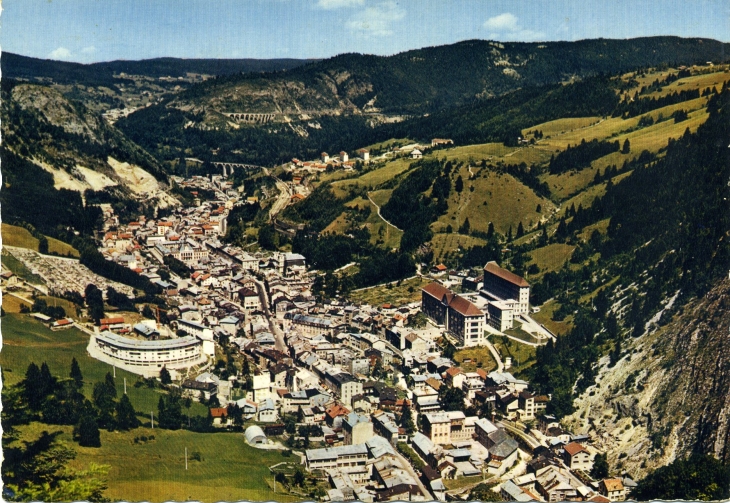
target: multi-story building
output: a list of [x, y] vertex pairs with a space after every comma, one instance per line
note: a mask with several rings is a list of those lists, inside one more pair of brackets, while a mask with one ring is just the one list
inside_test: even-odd
[[524, 278], [498, 266], [496, 262], [492, 261], [487, 263], [484, 269], [484, 285], [482, 291], [495, 300], [515, 300], [517, 303], [514, 307], [514, 314], [529, 314], [529, 299], [530, 285]]
[[456, 442], [471, 440], [475, 430], [476, 417], [466, 417], [464, 413], [460, 411], [450, 411], [448, 412], [427, 413], [423, 414], [423, 432], [435, 445], [447, 445]]
[[346, 372], [334, 373], [327, 372], [325, 376], [325, 384], [340, 396], [340, 401], [347, 406], [351, 408], [352, 400], [352, 396], [363, 394], [363, 387], [362, 383], [354, 379], [352, 375]]
[[345, 445], [363, 444], [373, 437], [373, 424], [368, 416], [354, 412], [352, 412], [343, 419], [342, 426]]
[[146, 377], [158, 377], [162, 368], [183, 370], [206, 362], [206, 356], [203, 351], [203, 342], [196, 337], [190, 336], [161, 340], [146, 340], [134, 339], [118, 335], [109, 331], [105, 331], [91, 336], [87, 350], [92, 357], [115, 366]]
[[368, 458], [368, 449], [366, 444], [355, 444], [337, 447], [317, 449], [309, 449], [305, 451], [305, 458], [306, 466], [309, 470], [320, 469], [340, 469], [366, 465]]
[[465, 347], [481, 345], [486, 341], [484, 331], [485, 315], [477, 306], [467, 299], [455, 294], [438, 283], [435, 282], [425, 286], [422, 290], [422, 312], [439, 325], [443, 325], [447, 332], [455, 336], [459, 345]]

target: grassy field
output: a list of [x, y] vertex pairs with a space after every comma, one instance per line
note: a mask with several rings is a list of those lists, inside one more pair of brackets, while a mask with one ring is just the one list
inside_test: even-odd
[[463, 477], [456, 479], [443, 479], [444, 486], [449, 490], [458, 489], [467, 487], [481, 483], [489, 479], [476, 475], [478, 476]]
[[[448, 210], [431, 226], [435, 233], [444, 232], [449, 224], [455, 233], [466, 219], [469, 219], [471, 229], [486, 232], [490, 221], [494, 223], [495, 230], [505, 235], [511, 225], [514, 234], [521, 221], [526, 231], [538, 222], [543, 213], [550, 211], [554, 206], [551, 201], [539, 197], [530, 189], [510, 175], [497, 173], [487, 168], [471, 169], [477, 178], [469, 181], [470, 173], [466, 167], [462, 167], [459, 171], [465, 187], [460, 194], [453, 189], [448, 202]], [[538, 203], [542, 208], [542, 214], [536, 211]]]
[[[379, 240], [385, 249], [398, 248], [403, 232], [392, 226], [387, 224], [377, 213], [377, 208], [367, 199], [359, 197], [345, 204], [345, 206], [352, 208], [357, 208], [361, 209], [366, 206], [370, 207], [371, 212], [364, 224], [371, 234], [370, 243], [377, 244]], [[350, 224], [347, 219], [347, 212], [343, 212], [322, 231], [327, 232], [343, 234], [350, 228]]]
[[[36, 438], [43, 429], [63, 432], [61, 438], [77, 451], [77, 458], [70, 463], [70, 467], [81, 469], [92, 463], [109, 465], [108, 486], [104, 495], [113, 501], [149, 501], [153, 502], [198, 500], [204, 502], [249, 500], [264, 501], [268, 500], [293, 501], [303, 499], [279, 492], [273, 493], [273, 477], [268, 466], [294, 459], [284, 457], [277, 451], [259, 450], [247, 445], [243, 433], [214, 433], [210, 434], [142, 428], [126, 432], [109, 432], [101, 430], [101, 448], [86, 448], [78, 446], [71, 438], [72, 427], [42, 425], [35, 423], [21, 429], [24, 438]], [[151, 441], [135, 443], [134, 437], [152, 435], [156, 438]], [[191, 460], [192, 453], [199, 453], [201, 461]], [[188, 470], [185, 469], [185, 447], [188, 451]]]
[[36, 285], [44, 285], [45, 283], [41, 277], [31, 272], [24, 264], [4, 250], [3, 249], [1, 256], [2, 265], [27, 282]]
[[565, 335], [572, 327], [572, 315], [567, 317], [562, 321], [552, 321], [552, 315], [559, 305], [555, 300], [550, 300], [541, 306], [541, 310], [539, 312], [531, 314], [532, 318], [539, 323], [545, 325], [550, 331], [556, 335]]
[[[662, 91], [656, 91], [647, 95], [648, 98], [654, 98], [680, 91], [687, 90], [698, 89], [702, 91], [706, 88], [716, 86], [719, 92], [722, 83], [727, 80], [730, 80], [730, 76], [724, 70], [726, 67], [715, 67], [717, 71], [712, 73], [697, 75], [683, 78], [663, 87]], [[650, 84], [656, 77], [648, 79]]]
[[512, 366], [510, 370], [514, 375], [527, 369], [535, 363], [536, 348], [526, 344], [522, 344], [506, 337], [491, 336], [491, 340], [498, 351], [503, 361], [508, 357], [512, 357]]
[[598, 230], [601, 234], [606, 235], [610, 219], [605, 219], [588, 226], [584, 228], [582, 232], [578, 234], [579, 238], [584, 241], [587, 241], [595, 230]]
[[398, 306], [421, 300], [421, 288], [432, 281], [426, 278], [416, 277], [404, 281], [399, 285], [395, 284], [391, 287], [381, 285], [374, 287], [354, 291], [349, 295], [349, 299], [356, 303], [365, 303], [373, 305], [381, 305], [385, 303], [389, 303]]
[[50, 296], [39, 296], [38, 298], [45, 301], [49, 306], [58, 306], [63, 308], [66, 313], [66, 315], [75, 318], [77, 317], [77, 306], [72, 302], [66, 299]]
[[359, 177], [332, 182], [333, 191], [338, 198], [346, 195], [348, 187], [355, 185], [360, 185], [371, 189], [391, 179], [407, 170], [413, 161], [407, 158], [401, 158], [387, 163], [382, 167], [375, 169], [364, 174]]
[[486, 371], [489, 372], [497, 368], [497, 364], [488, 348], [485, 346], [480, 346], [476, 347], [466, 348], [457, 351], [454, 355], [454, 361], [466, 372], [471, 372], [476, 371], [477, 368], [482, 368]]
[[485, 144], [479, 144], [456, 147], [433, 152], [433, 155], [441, 159], [444, 158], [451, 161], [462, 161], [467, 162], [471, 159], [478, 162], [482, 159], [497, 158], [502, 157], [517, 150], [515, 147], [507, 147], [500, 143], [487, 143]]
[[32, 304], [20, 298], [15, 296], [11, 293], [5, 293], [2, 297], [2, 306], [3, 310], [7, 313], [19, 313], [21, 306], [25, 306], [30, 308]]
[[375, 191], [369, 193], [370, 197], [377, 205], [381, 207], [385, 205], [390, 199], [392, 195], [393, 191], [392, 189], [384, 189]]
[[556, 271], [562, 268], [563, 264], [568, 261], [575, 247], [564, 243], [555, 243], [533, 250], [529, 255], [531, 259], [528, 264], [537, 264], [540, 269], [539, 277], [548, 272]]
[[[31, 249], [38, 251], [39, 240], [32, 236], [30, 232], [25, 228], [2, 223], [1, 228], [2, 240], [5, 245]], [[79, 252], [70, 245], [51, 237], [47, 237], [48, 241], [49, 252], [53, 254], [57, 254], [65, 256], [68, 255], [75, 257], [79, 257]]]
[[466, 249], [475, 246], [485, 245], [486, 241], [480, 238], [454, 233], [440, 233], [434, 235], [430, 242], [431, 247], [434, 253], [434, 261], [437, 263], [444, 261], [446, 252], [455, 251], [459, 248]]
[[551, 136], [556, 136], [571, 131], [588, 127], [600, 121], [601, 117], [582, 117], [578, 118], [564, 118], [546, 122], [522, 130], [523, 135], [527, 135], [528, 131], [540, 130], [544, 137]]
[[[52, 374], [64, 378], [69, 375], [71, 359], [76, 357], [84, 377], [84, 393], [90, 397], [94, 383], [103, 380], [107, 372], [112, 371], [112, 367], [88, 356], [86, 349], [89, 338], [85, 333], [75, 328], [58, 331], [52, 331], [39, 321], [27, 315], [17, 314], [7, 314], [2, 320], [3, 347], [0, 353], [0, 366], [3, 370], [4, 383], [10, 385], [17, 383], [22, 380], [29, 363], [34, 362], [39, 365], [46, 361]], [[149, 411], [156, 411], [159, 398], [159, 391], [145, 387], [134, 387], [134, 383], [138, 380], [138, 376], [129, 372], [116, 369], [116, 382], [118, 395], [123, 394], [125, 377], [127, 381], [127, 393], [135, 409], [149, 417]], [[207, 409], [195, 401], [190, 410], [191, 414], [203, 415], [207, 413]]]

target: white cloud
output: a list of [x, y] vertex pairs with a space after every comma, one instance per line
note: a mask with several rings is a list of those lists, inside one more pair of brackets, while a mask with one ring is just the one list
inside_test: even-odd
[[346, 24], [347, 28], [362, 35], [378, 37], [393, 35], [392, 24], [402, 19], [406, 16], [406, 12], [394, 1], [387, 1], [365, 9], [348, 20]]
[[518, 28], [518, 21], [517, 17], [510, 13], [505, 13], [489, 18], [484, 24], [485, 28], [495, 31], [516, 31]]
[[364, 0], [317, 0], [317, 6], [323, 9], [331, 10], [346, 7], [352, 7], [362, 5], [364, 4]]
[[93, 54], [97, 52], [97, 49], [93, 46], [89, 46], [81, 49], [81, 53], [86, 54]]
[[72, 55], [70, 50], [64, 47], [59, 47], [49, 53], [48, 56], [49, 59], [60, 60], [70, 59]]
[[491, 31], [488, 38], [506, 41], [530, 41], [541, 40], [545, 38], [545, 34], [542, 32], [526, 29], [520, 25], [516, 16], [511, 13], [504, 13], [490, 18], [484, 23], [483, 27]]

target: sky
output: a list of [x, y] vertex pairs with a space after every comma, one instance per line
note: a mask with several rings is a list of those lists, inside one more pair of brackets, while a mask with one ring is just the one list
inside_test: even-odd
[[712, 38], [730, 42], [730, 0], [349, 0], [3, 0], [0, 21], [0, 47], [6, 51], [34, 57], [86, 63], [119, 59], [137, 60], [165, 56], [189, 58], [324, 58], [347, 52], [388, 55], [423, 47], [448, 44], [469, 39], [485, 39], [501, 41], [569, 41], [590, 38], [627, 38], [657, 35]]

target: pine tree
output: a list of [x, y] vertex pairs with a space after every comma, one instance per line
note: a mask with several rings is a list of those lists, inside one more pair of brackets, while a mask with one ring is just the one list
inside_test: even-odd
[[166, 366], [163, 366], [160, 372], [160, 377], [162, 384], [167, 385], [171, 384], [172, 382], [171, 376], [169, 371], [166, 368]]
[[455, 182], [454, 187], [454, 188], [457, 193], [461, 193], [463, 190], [463, 181], [461, 175], [459, 175]]
[[77, 388], [81, 388], [83, 384], [83, 376], [81, 370], [77, 361], [75, 357], [72, 358], [70, 374], [71, 379], [73, 380]]
[[80, 446], [85, 447], [101, 447], [100, 434], [96, 419], [90, 414], [84, 414], [74, 429], [73, 435], [76, 440], [78, 440]]
[[494, 233], [495, 231], [493, 222], [490, 221], [488, 226], [487, 237], [489, 239], [491, 239], [494, 235]]
[[33, 361], [28, 367], [26, 371], [25, 378], [23, 382], [23, 395], [32, 410], [38, 410], [44, 400], [45, 396], [41, 394], [41, 379], [40, 370], [36, 364]]
[[43, 397], [45, 397], [54, 392], [56, 384], [56, 378], [52, 376], [48, 366], [45, 361], [43, 362], [40, 369], [40, 374], [39, 391]]
[[140, 423], [135, 411], [127, 395], [123, 394], [116, 406], [116, 424], [117, 428], [124, 431], [138, 427]]
[[508, 230], [507, 239], [508, 242], [512, 241], [513, 237], [512, 225], [511, 227], [511, 224]]
[[524, 230], [522, 222], [520, 221], [518, 225], [516, 237], [518, 238], [523, 236], [524, 234]]
[[412, 415], [411, 409], [407, 402], [404, 399], [404, 402], [399, 419], [398, 425], [405, 430], [407, 435], [411, 435], [415, 431], [415, 427]]
[[627, 138], [624, 143], [621, 152], [624, 154], [628, 154], [630, 151], [630, 143], [628, 138]]

